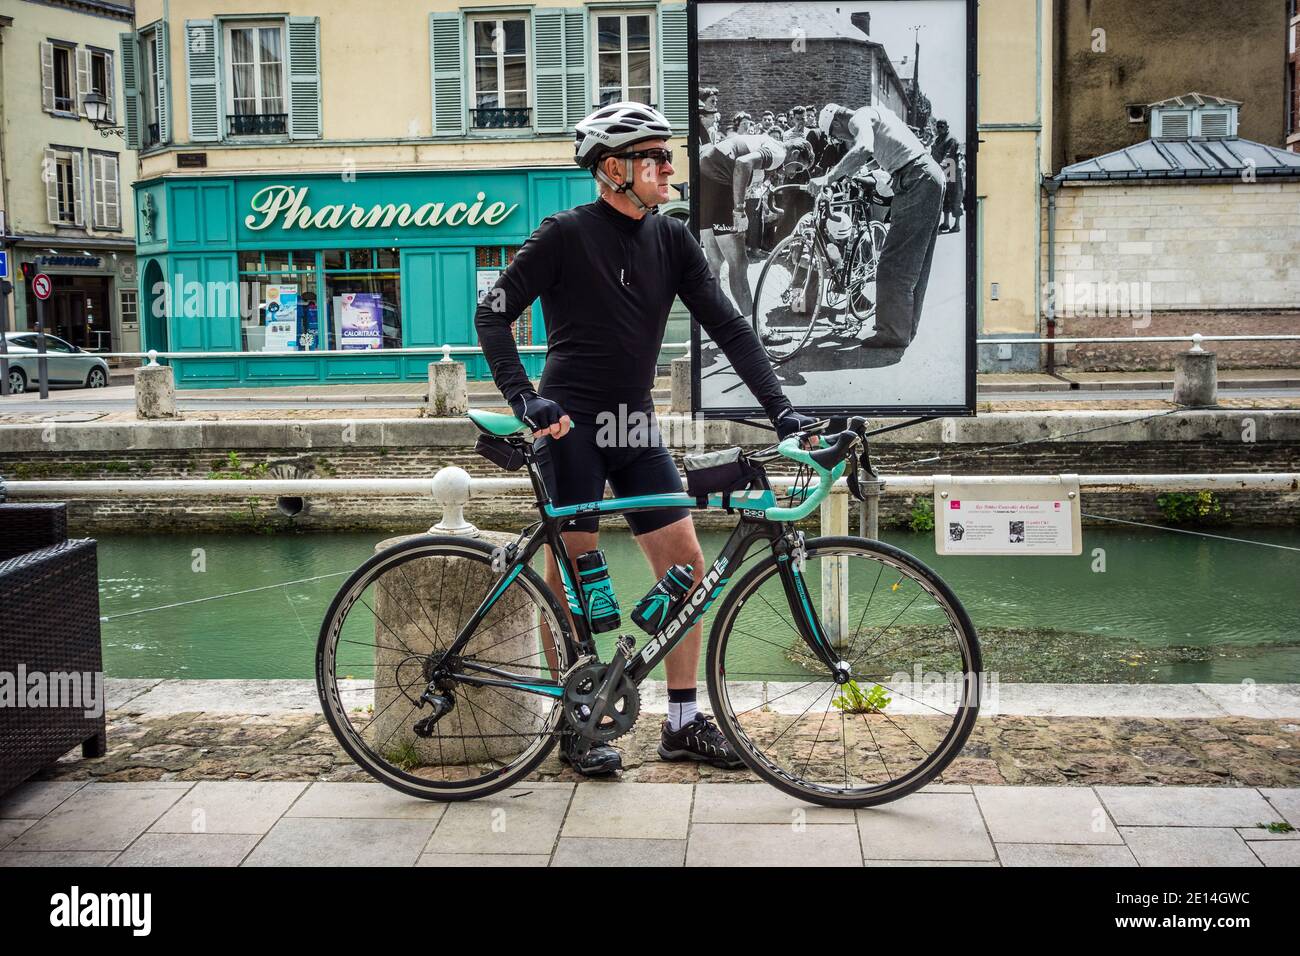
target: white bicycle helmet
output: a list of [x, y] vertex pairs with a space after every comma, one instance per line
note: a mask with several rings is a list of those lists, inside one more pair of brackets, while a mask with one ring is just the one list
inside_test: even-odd
[[829, 135], [833, 121], [837, 115], [846, 108], [834, 103], [829, 103], [822, 108], [819, 114], [817, 125], [819, 130], [824, 134]]
[[616, 191], [626, 192], [638, 206], [645, 206], [631, 190], [633, 178], [632, 160], [627, 160], [625, 182], [621, 185], [614, 182], [597, 166], [601, 159], [611, 153], [650, 139], [667, 139], [673, 135], [670, 124], [660, 112], [645, 104], [637, 102], [616, 102], [600, 107], [577, 124], [575, 136], [575, 161], [580, 167], [590, 170], [597, 179]]

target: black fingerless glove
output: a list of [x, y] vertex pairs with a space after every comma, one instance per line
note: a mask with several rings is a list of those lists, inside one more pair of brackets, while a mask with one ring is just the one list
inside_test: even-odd
[[788, 407], [773, 423], [779, 439], [784, 439], [816, 424], [818, 419], [804, 415]]
[[565, 413], [558, 403], [542, 397], [534, 392], [524, 392], [511, 400], [510, 404], [515, 416], [524, 422], [534, 431], [543, 430], [559, 422]]

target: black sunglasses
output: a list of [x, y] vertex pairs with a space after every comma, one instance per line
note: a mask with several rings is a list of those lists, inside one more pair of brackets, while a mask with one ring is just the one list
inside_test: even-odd
[[613, 154], [616, 158], [637, 159], [643, 158], [653, 160], [658, 166], [666, 163], [671, 164], [673, 154], [670, 148], [653, 148], [617, 154]]

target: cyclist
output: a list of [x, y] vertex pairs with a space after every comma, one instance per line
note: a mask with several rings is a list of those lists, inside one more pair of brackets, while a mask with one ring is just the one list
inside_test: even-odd
[[[806, 168], [808, 157], [804, 151], [789, 150], [777, 139], [764, 133], [734, 137], [701, 149], [699, 163], [701, 178], [701, 235], [708, 260], [715, 275], [719, 274], [724, 259], [728, 267], [728, 283], [732, 298], [743, 315], [750, 315], [753, 311], [745, 241], [749, 225], [748, 194], [753, 184], [762, 182], [764, 171], [797, 173]], [[761, 327], [759, 334], [765, 345], [780, 345], [789, 341], [788, 336]], [[756, 199], [752, 208], [757, 217], [761, 218]]]
[[[518, 417], [534, 431], [536, 456], [554, 503], [562, 505], [600, 500], [608, 481], [618, 497], [682, 491], [682, 481], [667, 448], [659, 440], [633, 442], [648, 429], [600, 428], [609, 417], [639, 413], [653, 422], [651, 388], [670, 307], [677, 295], [727, 356], [783, 438], [811, 425], [814, 420], [792, 409], [750, 325], [725, 298], [687, 224], [655, 213], [668, 198], [673, 169], [667, 142], [673, 131], [660, 112], [638, 102], [603, 105], [576, 126], [575, 160], [598, 180], [598, 199], [544, 218], [475, 312], [475, 326], [495, 382]], [[660, 757], [670, 760], [693, 759], [728, 768], [740, 767], [739, 758], [713, 722], [696, 708], [696, 685], [702, 628], [697, 624], [665, 660], [670, 714], [661, 727]], [[630, 513], [626, 519], [657, 576], [676, 563], [692, 564], [698, 581], [703, 575], [703, 558], [688, 509], [672, 508]], [[534, 390], [519, 359], [511, 327], [522, 311], [540, 296], [548, 333], [548, 354], [539, 388]], [[560, 756], [585, 775], [609, 775], [622, 767], [618, 752], [605, 744], [582, 752], [575, 737], [563, 737]], [[573, 556], [597, 547], [598, 518], [591, 514], [569, 521], [565, 545]], [[562, 587], [554, 556], [547, 548], [547, 580], [558, 594]]]
[[891, 181], [894, 194], [891, 205], [891, 226], [878, 261], [876, 332], [860, 344], [864, 348], [907, 348], [917, 333], [939, 226], [944, 193], [944, 173], [918, 138], [894, 112], [882, 106], [868, 106], [854, 111], [830, 102], [820, 111], [818, 127], [827, 137], [850, 145], [846, 155], [824, 175], [809, 181], [814, 191], [853, 174], [874, 159]]

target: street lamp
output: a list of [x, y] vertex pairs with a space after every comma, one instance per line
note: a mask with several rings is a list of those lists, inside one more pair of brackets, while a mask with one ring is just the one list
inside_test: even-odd
[[99, 131], [102, 137], [106, 138], [110, 135], [124, 136], [125, 127], [112, 125], [108, 120], [108, 103], [104, 96], [100, 93], [93, 91], [87, 93], [82, 97], [87, 116], [93, 127]]

